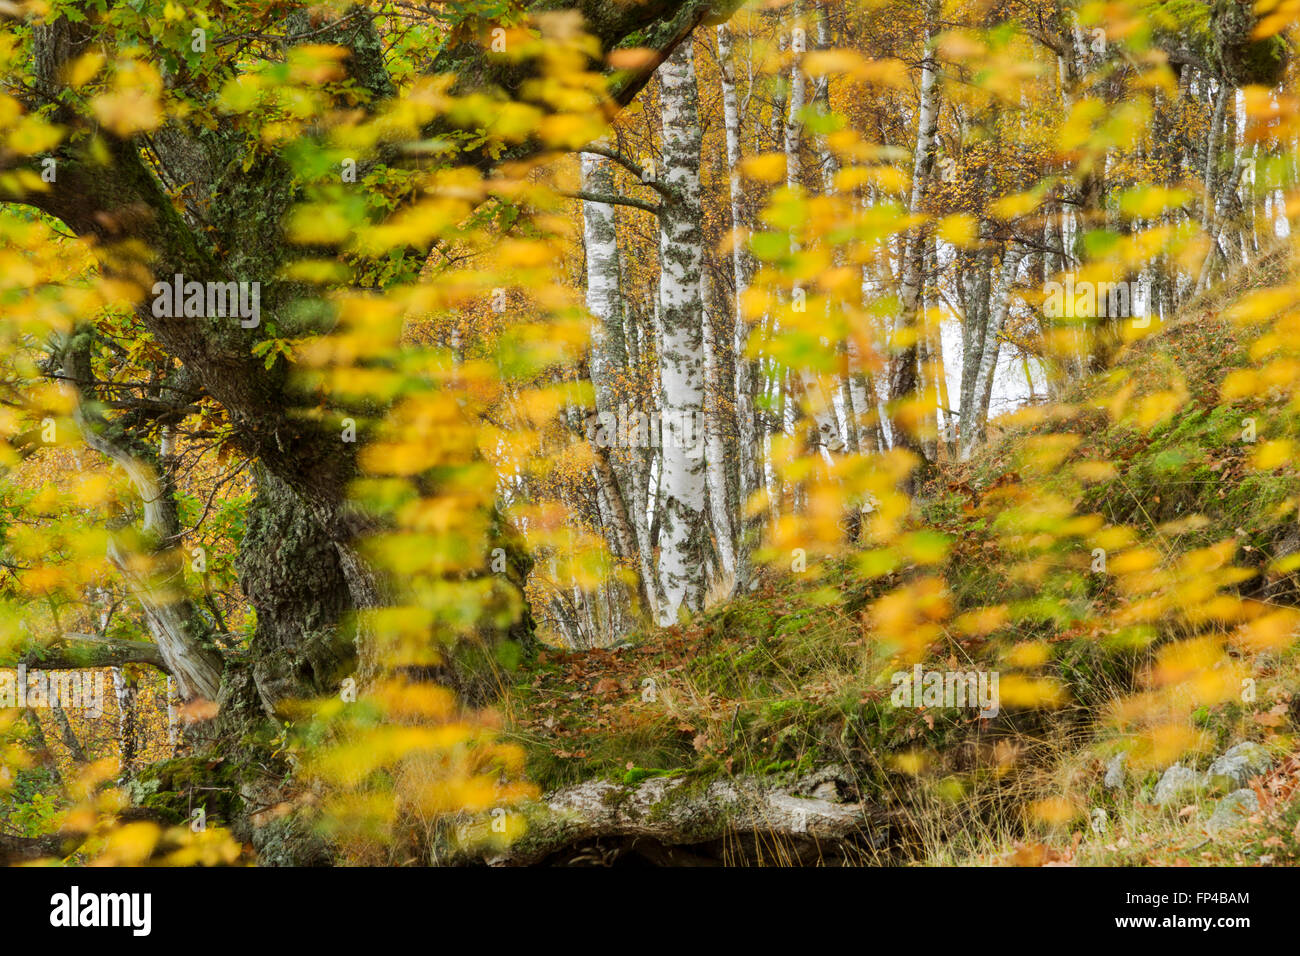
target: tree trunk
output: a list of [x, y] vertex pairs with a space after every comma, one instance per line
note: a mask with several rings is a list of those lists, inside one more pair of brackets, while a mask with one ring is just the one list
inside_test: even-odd
[[705, 375], [705, 418], [707, 479], [711, 524], [720, 564], [720, 577], [726, 579], [729, 585], [734, 582], [736, 570], [735, 532], [732, 517], [736, 509], [730, 499], [726, 465], [724, 415], [728, 403], [722, 402], [723, 392], [713, 326], [711, 319], [712, 297], [706, 293], [709, 288], [708, 276], [705, 272], [702, 287], [702, 335]]
[[726, 862], [759, 863], [762, 857], [749, 858], [757, 840], [765, 856], [784, 865], [825, 865], [831, 862], [877, 860], [888, 849], [891, 824], [888, 812], [857, 799], [852, 774], [846, 769], [830, 765], [792, 784], [778, 785], [768, 780], [745, 777], [722, 779], [704, 788], [689, 788], [680, 779], [656, 778], [633, 785], [593, 780], [560, 790], [524, 808], [529, 828], [524, 838], [501, 851], [448, 862], [484, 862], [496, 866], [609, 864], [620, 858], [661, 865], [721, 865]]
[[[618, 450], [629, 457], [627, 466], [620, 469], [610, 448], [627, 429], [618, 426], [620, 396], [616, 390], [617, 378], [628, 370], [621, 277], [622, 273], [613, 205], [586, 201], [583, 206], [586, 259], [586, 304], [594, 319], [589, 364], [600, 426], [593, 439], [596, 477], [610, 508], [617, 540], [615, 551], [631, 564], [637, 577], [637, 591], [643, 606], [651, 615], [655, 613], [654, 589], [648, 585], [653, 574], [649, 550], [637, 534], [627, 508], [628, 492], [635, 488], [630, 476], [635, 461], [631, 449]], [[610, 160], [585, 152], [582, 157], [582, 186], [585, 193], [614, 196], [616, 192]]]
[[734, 232], [732, 258], [735, 293], [734, 311], [735, 397], [739, 467], [739, 514], [736, 519], [739, 532], [736, 562], [736, 592], [741, 593], [748, 589], [752, 577], [751, 554], [760, 532], [758, 519], [746, 517], [748, 502], [763, 486], [761, 435], [756, 415], [754, 398], [761, 376], [755, 362], [748, 357], [749, 327], [740, 307], [749, 285], [752, 266], [747, 251], [747, 241], [740, 241], [740, 231], [748, 229], [749, 223], [744, 204], [740, 170], [742, 158], [739, 104], [736, 83], [736, 68], [729, 27], [723, 23], [717, 27], [729, 185], [731, 221]]
[[131, 776], [138, 755], [138, 732], [136, 706], [136, 688], [134, 680], [130, 679], [122, 668], [113, 668], [111, 673], [118, 712], [118, 735], [121, 773], [125, 776]]
[[[792, 50], [794, 57], [791, 69], [788, 108], [784, 125], [784, 149], [786, 161], [787, 186], [793, 189], [803, 189], [802, 149], [803, 145], [803, 112], [808, 102], [807, 77], [803, 70], [802, 51]], [[843, 451], [845, 445], [835, 413], [833, 398], [816, 375], [802, 368], [797, 371], [799, 385], [803, 392], [816, 426], [816, 445], [833, 452]], [[795, 19], [799, 21], [801, 6], [797, 1], [792, 8]]]
[[74, 416], [86, 445], [118, 464], [130, 479], [140, 499], [143, 519], [140, 535], [141, 546], [149, 552], [136, 561], [120, 534], [110, 538], [109, 558], [122, 575], [132, 596], [137, 600], [169, 672], [176, 678], [182, 698], [202, 697], [214, 701], [218, 696], [223, 663], [213, 645], [211, 627], [178, 585], [183, 575], [182, 559], [178, 551], [180, 527], [176, 509], [175, 488], [152, 451], [122, 435], [113, 435], [110, 426], [92, 410], [95, 398], [90, 367], [91, 334], [83, 329], [63, 343], [63, 375], [78, 388], [81, 398]]
[[969, 457], [976, 441], [983, 439], [987, 420], [993, 380], [1000, 344], [1000, 335], [1009, 313], [1013, 286], [1024, 249], [1013, 245], [1004, 254], [989, 310], [988, 322], [982, 338], [981, 356], [972, 387], [974, 403], [972, 408], [975, 418], [970, 422], [974, 427], [963, 431], [961, 450], [963, 460]]
[[[921, 290], [923, 237], [919, 228], [914, 227], [905, 233], [900, 266], [900, 315], [895, 334], [903, 342], [895, 354], [890, 385], [891, 423], [894, 445], [920, 454], [921, 446], [911, 423], [898, 415], [898, 405], [913, 400], [918, 392], [919, 379], [918, 362], [919, 331], [917, 324]], [[926, 16], [926, 28], [917, 113], [917, 133], [913, 156], [911, 193], [908, 212], [915, 214], [920, 212], [927, 188], [933, 161], [938, 122], [938, 97], [937, 64], [932, 46], [938, 11], [934, 0], [928, 0]]]
[[660, 254], [659, 313], [662, 332], [660, 347], [660, 380], [663, 405], [661, 539], [659, 575], [663, 601], [659, 609], [659, 622], [666, 626], [675, 622], [680, 611], [697, 611], [702, 608], [705, 584], [706, 487], [703, 425], [704, 407], [704, 379], [701, 277], [703, 259], [699, 167], [702, 140], [692, 45], [684, 42], [660, 68], [664, 182], [671, 195], [662, 201], [660, 215]]

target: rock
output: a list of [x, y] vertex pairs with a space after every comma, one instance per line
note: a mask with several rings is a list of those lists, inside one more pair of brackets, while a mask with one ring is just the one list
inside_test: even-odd
[[1272, 759], [1266, 748], [1255, 742], [1243, 742], [1234, 746], [1213, 762], [1207, 772], [1205, 782], [1208, 787], [1224, 792], [1236, 790], [1242, 787], [1251, 779], [1266, 773], [1272, 764]]
[[1201, 777], [1197, 772], [1176, 762], [1164, 772], [1155, 789], [1154, 802], [1159, 805], [1165, 805], [1181, 801], [1185, 798], [1194, 794], [1201, 786]]
[[1108, 762], [1104, 780], [1104, 787], [1108, 789], [1123, 789], [1126, 777], [1126, 768], [1127, 750], [1117, 754]]
[[1242, 825], [1248, 817], [1259, 810], [1258, 797], [1253, 790], [1243, 788], [1234, 791], [1221, 799], [1218, 803], [1206, 826], [1209, 832], [1216, 833]]

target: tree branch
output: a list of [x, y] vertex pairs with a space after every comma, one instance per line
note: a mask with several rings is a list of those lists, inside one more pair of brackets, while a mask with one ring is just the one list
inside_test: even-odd
[[643, 168], [619, 151], [612, 148], [594, 144], [583, 148], [578, 152], [601, 156], [616, 162], [630, 172], [644, 185], [657, 191], [671, 202], [675, 197], [675, 193], [670, 186], [661, 182], [655, 177], [647, 178], [647, 174]]
[[64, 634], [48, 645], [30, 651], [21, 658], [21, 663], [47, 670], [63, 670], [121, 666], [132, 663], [147, 664], [167, 674], [172, 674], [157, 645], [150, 642], [119, 640], [86, 634]]
[[151, 633], [169, 671], [176, 679], [180, 695], [186, 699], [201, 696], [214, 701], [218, 693], [224, 660], [211, 646], [212, 633], [187, 596], [171, 596], [182, 573], [180, 557], [166, 550], [180, 531], [173, 483], [166, 474], [157, 471], [136, 442], [132, 448], [128, 438], [99, 414], [94, 405], [95, 392], [84, 384], [94, 378], [90, 373], [91, 333], [83, 329], [74, 333], [62, 346], [63, 374], [76, 385], [80, 399], [74, 416], [86, 444], [121, 467], [133, 483], [142, 503], [144, 514], [143, 529], [146, 538], [156, 543], [153, 556], [159, 568], [151, 572], [142, 572], [112, 537], [109, 541], [109, 556], [142, 608]]
[[70, 835], [52, 834], [35, 837], [23, 837], [0, 834], [0, 866], [7, 866], [52, 857], [61, 858], [71, 853], [86, 840], [84, 834]]
[[566, 197], [597, 203], [615, 205], [622, 205], [640, 209], [658, 215], [659, 211], [658, 205], [642, 200], [626, 197], [598, 194], [583, 190], [563, 193]]

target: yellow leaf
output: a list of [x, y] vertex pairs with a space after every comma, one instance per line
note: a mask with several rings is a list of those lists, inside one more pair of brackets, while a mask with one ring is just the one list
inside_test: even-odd
[[749, 157], [743, 160], [741, 166], [742, 172], [749, 178], [763, 182], [774, 183], [784, 181], [786, 174], [786, 160], [783, 153], [768, 153]]
[[969, 247], [975, 244], [977, 236], [977, 224], [975, 218], [965, 213], [958, 213], [946, 217], [939, 222], [937, 232], [939, 238], [951, 244], [965, 248]]
[[1255, 468], [1262, 470], [1271, 470], [1291, 463], [1295, 457], [1295, 446], [1289, 439], [1280, 439], [1265, 442], [1259, 446], [1252, 457], [1252, 463]]
[[1038, 208], [1042, 201], [1042, 196], [1036, 192], [1031, 191], [1003, 197], [992, 204], [991, 211], [998, 218], [1010, 220], [1026, 215]]
[[67, 82], [72, 88], [77, 89], [89, 82], [101, 69], [105, 61], [104, 55], [98, 51], [92, 50], [79, 57], [67, 67]]

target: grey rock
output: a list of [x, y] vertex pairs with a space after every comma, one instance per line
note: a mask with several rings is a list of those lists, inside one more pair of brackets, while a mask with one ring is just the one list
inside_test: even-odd
[[1232, 747], [1212, 763], [1207, 772], [1205, 782], [1207, 786], [1222, 792], [1236, 790], [1242, 787], [1251, 779], [1267, 772], [1273, 761], [1266, 748], [1255, 742], [1243, 742]]
[[1209, 832], [1216, 833], [1242, 825], [1251, 814], [1258, 812], [1259, 802], [1256, 793], [1252, 790], [1243, 788], [1234, 791], [1221, 799], [1218, 803], [1206, 826]]
[[1108, 763], [1103, 784], [1106, 789], [1123, 789], [1126, 777], [1126, 767], [1127, 751], [1116, 754]]
[[1202, 783], [1201, 776], [1195, 771], [1176, 762], [1164, 772], [1155, 789], [1154, 802], [1159, 805], [1166, 805], [1194, 795], [1200, 788]]

